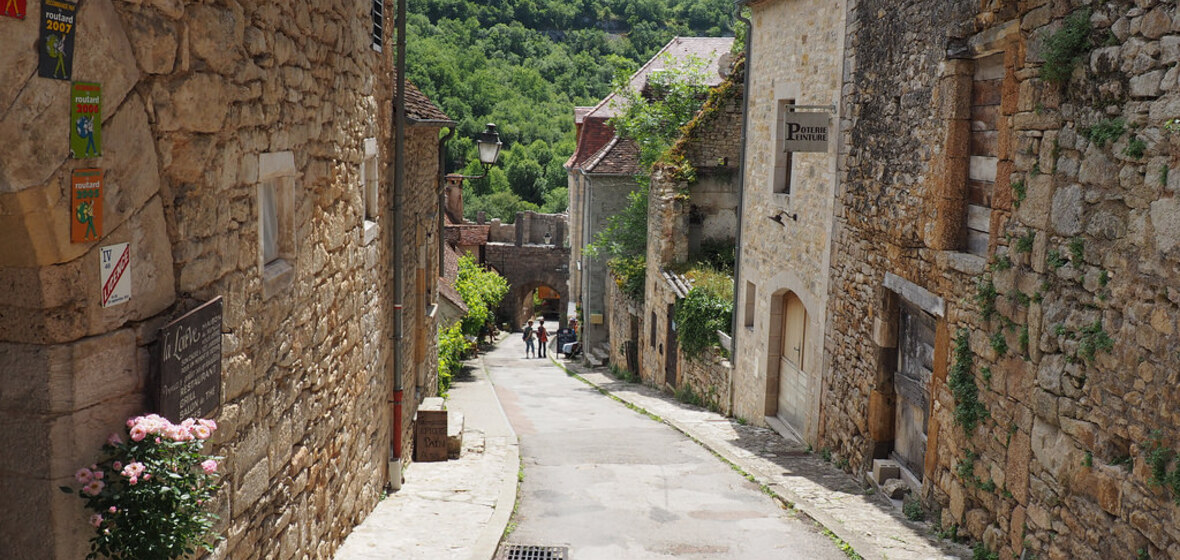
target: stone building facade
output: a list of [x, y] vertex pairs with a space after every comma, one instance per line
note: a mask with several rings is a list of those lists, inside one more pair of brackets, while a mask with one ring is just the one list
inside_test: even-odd
[[[725, 80], [711, 91], [702, 108], [673, 147], [671, 161], [657, 164], [651, 178], [649, 197], [645, 292], [638, 316], [630, 319], [638, 328], [611, 331], [612, 362], [616, 351], [624, 350], [638, 354], [636, 358], [624, 356], [638, 365], [636, 372], [645, 383], [671, 391], [690, 391], [714, 409], [729, 412], [731, 400], [731, 367], [715, 347], [698, 356], [690, 357], [682, 350], [674, 318], [675, 305], [691, 291], [691, 281], [680, 274], [704, 259], [706, 250], [733, 249], [737, 233], [739, 197], [739, 166], [741, 151], [743, 74], [739, 65], [736, 71], [728, 71]], [[691, 177], [684, 176], [683, 165], [692, 167]], [[614, 304], [612, 312], [625, 308]]]
[[944, 526], [956, 525], [1003, 558], [1180, 558], [1180, 530], [1175, 450], [1180, 446], [1177, 335], [1180, 300], [1176, 274], [1180, 252], [1179, 172], [1180, 134], [1168, 120], [1180, 116], [1180, 15], [1174, 2], [849, 0], [839, 176], [824, 345], [831, 363], [825, 370], [819, 443], [863, 472], [874, 458], [896, 457]]
[[[258, 3], [88, 0], [79, 7], [73, 80], [102, 82], [102, 156], [85, 160], [68, 159], [69, 82], [36, 77], [38, 20], [0, 18], [0, 45], [9, 56], [0, 68], [0, 139], [6, 151], [0, 166], [0, 229], [7, 241], [0, 251], [0, 447], [0, 558], [72, 560], [86, 556], [91, 531], [78, 498], [59, 492], [79, 466], [93, 463], [108, 433], [120, 431], [126, 418], [151, 410], [151, 352], [161, 326], [204, 301], [224, 297], [221, 398], [211, 452], [222, 456], [223, 490], [216, 504], [222, 540], [212, 558], [326, 558], [379, 499], [398, 466], [391, 467], [392, 268], [403, 265], [406, 272], [403, 356], [406, 392], [401, 456], [408, 460], [415, 403], [436, 391], [436, 365], [427, 306], [435, 300], [438, 132], [448, 119], [413, 89], [408, 96], [416, 126], [409, 127], [403, 263], [393, 263], [389, 182], [392, 166], [392, 51], [387, 28], [382, 52], [373, 48], [371, 4], [299, 0]], [[100, 241], [73, 244], [69, 240], [71, 171], [92, 166], [105, 169], [105, 210]], [[100, 305], [99, 250], [130, 242], [130, 300], [110, 308]]]
[[[575, 150], [564, 166], [569, 174], [569, 214], [571, 239], [570, 266], [573, 301], [582, 306], [581, 340], [587, 356], [596, 351], [605, 354], [609, 352], [610, 338], [606, 288], [608, 273], [605, 261], [601, 258], [590, 258], [585, 252], [585, 247], [594, 241], [597, 233], [606, 227], [608, 219], [626, 208], [630, 193], [637, 189], [635, 175], [640, 172], [638, 147], [631, 141], [616, 136], [608, 121], [619, 113], [623, 99], [618, 93], [612, 93], [593, 107], [575, 108], [575, 119], [577, 143]], [[704, 61], [708, 66], [703, 70], [709, 86], [716, 86], [722, 79], [719, 70], [721, 56], [729, 51], [733, 38], [713, 37], [675, 37], [629, 79], [628, 86], [639, 92], [646, 86], [649, 75], [694, 59]]]
[[[813, 444], [819, 433], [821, 380], [825, 362], [823, 342], [828, 325], [827, 305], [833, 204], [836, 188], [836, 138], [829, 138], [829, 151], [813, 153], [788, 153], [783, 150], [785, 116], [796, 106], [805, 106], [799, 111], [832, 113], [839, 105], [843, 66], [844, 2], [775, 0], [751, 3], [751, 52], [747, 67], [750, 76], [746, 131], [747, 146], [743, 168], [743, 203], [737, 287], [737, 323], [734, 327], [734, 414], [753, 423], [791, 431]], [[834, 131], [839, 117], [835, 110], [829, 128]]]

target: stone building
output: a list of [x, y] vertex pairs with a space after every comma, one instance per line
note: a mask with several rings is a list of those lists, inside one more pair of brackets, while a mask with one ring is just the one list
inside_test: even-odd
[[841, 145], [824, 343], [830, 366], [825, 368], [819, 442], [860, 472], [875, 458], [894, 457], [945, 528], [955, 525], [1004, 558], [1180, 558], [1180, 468], [1173, 456], [1180, 445], [1180, 356], [1177, 351], [1180, 310], [1180, 214], [1176, 194], [1180, 189], [1180, 133], [1174, 124], [1180, 113], [1180, 19], [1175, 2], [1083, 1], [849, 0]]
[[[731, 365], [715, 347], [707, 350], [700, 356], [689, 356], [683, 351], [674, 317], [675, 304], [692, 290], [691, 281], [681, 274], [719, 253], [733, 253], [738, 224], [739, 188], [739, 165], [741, 153], [743, 71], [741, 63], [711, 92], [699, 112], [673, 147], [670, 158], [654, 167], [649, 194], [645, 295], [642, 304], [620, 301], [611, 307], [611, 361], [639, 374], [643, 382], [672, 391], [690, 391], [716, 410], [729, 412], [731, 400]], [[684, 165], [693, 170], [685, 177]], [[637, 312], [621, 312], [637, 306]]]
[[[419, 399], [436, 392], [436, 354], [428, 336], [436, 328], [426, 309], [435, 299], [439, 130], [450, 120], [412, 88], [405, 197], [405, 263], [393, 263], [391, 197], [393, 71], [390, 34], [369, 3], [282, 0], [263, 3], [88, 0], [78, 8], [73, 80], [101, 82], [101, 157], [71, 159], [68, 139], [71, 83], [37, 76], [39, 19], [0, 18], [0, 46], [7, 56], [0, 70], [0, 142], [5, 146], [0, 171], [0, 288], [0, 493], [0, 558], [76, 560], [85, 556], [92, 531], [79, 499], [56, 490], [72, 483], [75, 469], [94, 462], [108, 434], [120, 431], [128, 417], [153, 410], [152, 351], [163, 325], [205, 301], [223, 297], [220, 398], [214, 416], [220, 425], [210, 450], [225, 457], [220, 470], [224, 487], [215, 507], [222, 520], [216, 558], [326, 558], [377, 502], [400, 468], [389, 464], [393, 439], [408, 461], [414, 412]], [[102, 226], [93, 241], [71, 243], [71, 175], [83, 167], [104, 169]], [[403, 359], [406, 394], [401, 438], [393, 432], [392, 270], [399, 265], [406, 272]], [[127, 242], [129, 298], [104, 308], [99, 254]]]
[[[607, 271], [604, 260], [587, 256], [583, 250], [606, 225], [607, 219], [624, 209], [628, 203], [628, 194], [636, 189], [635, 175], [640, 172], [638, 147], [632, 142], [616, 136], [607, 121], [620, 112], [622, 97], [613, 92], [593, 107], [580, 107], [575, 110], [577, 146], [564, 167], [569, 173], [570, 269], [572, 301], [582, 306], [583, 321], [581, 325], [583, 348], [605, 354], [609, 339], [606, 292]], [[720, 57], [729, 51], [734, 38], [675, 37], [630, 78], [629, 86], [638, 92], [643, 89], [650, 74], [666, 70], [669, 64], [675, 67], [698, 59], [708, 64], [704, 71], [709, 86], [715, 86], [722, 80], [718, 70]]]
[[796, 115], [825, 119], [834, 133], [837, 124], [843, 66], [845, 3], [820, 0], [796, 1], [772, 0], [751, 3], [751, 50], [748, 61], [749, 85], [744, 163], [742, 214], [737, 281], [737, 323], [734, 327], [734, 365], [733, 414], [759, 425], [767, 425], [815, 444], [820, 426], [820, 399], [825, 361], [823, 342], [828, 326], [828, 268], [832, 259], [830, 237], [837, 179], [835, 137], [809, 152], [787, 152], [787, 119]]

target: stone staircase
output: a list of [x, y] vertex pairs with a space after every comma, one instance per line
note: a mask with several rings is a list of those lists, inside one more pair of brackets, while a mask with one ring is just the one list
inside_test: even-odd
[[610, 357], [609, 347], [605, 344], [601, 344], [596, 346], [585, 353], [585, 358], [588, 364], [593, 367], [598, 367], [605, 366], [609, 363]]

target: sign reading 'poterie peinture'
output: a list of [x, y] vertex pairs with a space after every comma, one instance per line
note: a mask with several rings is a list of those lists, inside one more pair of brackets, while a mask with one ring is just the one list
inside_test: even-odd
[[784, 111], [780, 119], [780, 133], [782, 152], [829, 152], [829, 133], [831, 117], [828, 111], [798, 111]]
[[72, 89], [70, 113], [71, 117], [70, 146], [71, 157], [78, 159], [94, 158], [102, 155], [101, 130], [101, 85], [97, 83], [75, 82]]
[[39, 64], [38, 73], [40, 77], [67, 81], [71, 79], [74, 54], [74, 42], [76, 35], [77, 4], [60, 0], [43, 0], [39, 48]]

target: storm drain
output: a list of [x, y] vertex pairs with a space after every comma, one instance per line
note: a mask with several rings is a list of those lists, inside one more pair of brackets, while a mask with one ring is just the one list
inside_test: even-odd
[[568, 547], [529, 545], [506, 543], [501, 546], [498, 554], [496, 556], [496, 560], [568, 560]]

